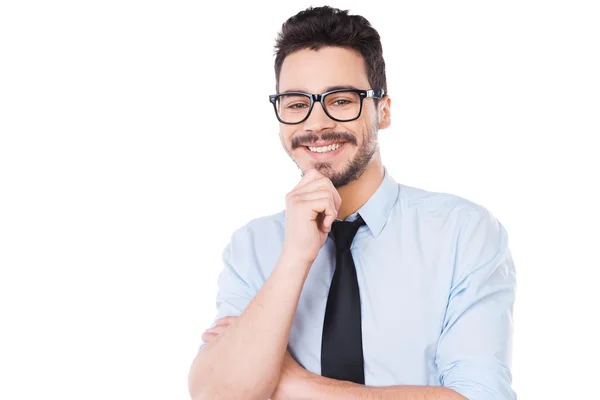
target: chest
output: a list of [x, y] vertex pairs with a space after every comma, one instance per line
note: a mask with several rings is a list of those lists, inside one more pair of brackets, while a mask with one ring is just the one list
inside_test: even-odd
[[[452, 259], [443, 247], [439, 247], [436, 252], [414, 246], [406, 248], [388, 243], [366, 242], [352, 250], [360, 290], [363, 348], [367, 384], [380, 385], [405, 384], [436, 384], [437, 374], [435, 363], [435, 355], [445, 313], [452, 274], [452, 266], [447, 261]], [[329, 246], [325, 246], [312, 267], [302, 293], [291, 331], [289, 344], [294, 356], [307, 369], [319, 375], [322, 330], [327, 298], [335, 267], [334, 250]]]

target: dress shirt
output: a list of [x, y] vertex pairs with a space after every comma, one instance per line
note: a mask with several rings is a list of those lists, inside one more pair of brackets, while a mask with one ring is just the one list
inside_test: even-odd
[[[355, 220], [359, 213], [366, 223], [356, 234], [351, 250], [356, 267], [360, 293], [365, 377], [365, 385], [372, 386], [411, 385], [445, 386], [470, 399], [517, 399], [511, 385], [511, 352], [515, 290], [515, 271], [505, 228], [486, 208], [456, 195], [434, 192], [396, 183], [385, 168], [384, 180], [367, 202], [346, 220]], [[255, 219], [235, 231], [223, 253], [224, 268], [218, 277], [217, 318], [240, 315], [270, 275], [278, 260], [283, 246], [285, 227], [285, 210], [277, 214]], [[329, 236], [311, 267], [303, 288], [289, 337], [289, 351], [305, 369], [320, 375], [321, 343], [326, 302], [335, 267], [335, 250], [333, 241]]]

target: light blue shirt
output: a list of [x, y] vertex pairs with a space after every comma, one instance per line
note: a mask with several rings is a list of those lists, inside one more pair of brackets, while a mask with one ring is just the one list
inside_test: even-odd
[[[364, 206], [346, 220], [354, 220], [359, 213], [366, 223], [356, 234], [351, 250], [357, 271], [361, 302], [365, 384], [371, 386], [412, 385], [446, 386], [470, 399], [516, 399], [511, 386], [511, 349], [515, 292], [515, 271], [504, 228], [492, 214], [481, 206], [455, 195], [432, 192], [396, 183], [386, 170], [382, 184]], [[217, 318], [240, 315], [269, 276], [277, 262], [283, 245], [285, 226], [285, 211], [277, 214], [253, 220], [235, 232], [223, 253], [224, 268], [218, 279]], [[306, 370], [319, 374], [322, 331], [327, 297], [335, 266], [335, 251], [332, 239], [328, 238], [312, 266], [302, 291], [289, 338], [289, 351]]]

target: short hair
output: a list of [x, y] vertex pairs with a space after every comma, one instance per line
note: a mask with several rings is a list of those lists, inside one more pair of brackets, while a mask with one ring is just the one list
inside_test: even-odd
[[327, 6], [315, 8], [311, 7], [291, 17], [283, 24], [275, 44], [275, 65], [276, 87], [278, 92], [281, 68], [285, 58], [293, 52], [304, 49], [318, 50], [324, 47], [338, 47], [351, 49], [359, 52], [365, 61], [367, 76], [372, 89], [384, 89], [387, 94], [387, 84], [382, 47], [379, 34], [371, 25], [367, 19], [359, 15], [349, 15], [347, 10], [341, 10]]

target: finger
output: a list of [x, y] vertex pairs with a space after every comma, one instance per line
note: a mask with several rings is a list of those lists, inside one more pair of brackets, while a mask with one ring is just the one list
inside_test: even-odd
[[320, 230], [324, 232], [328, 232], [331, 230], [331, 226], [333, 222], [337, 216], [337, 211], [333, 202], [328, 196], [327, 198], [316, 199], [307, 201], [308, 202], [313, 211], [313, 216], [312, 220], [316, 221], [318, 225]]
[[215, 339], [218, 335], [217, 333], [205, 332], [202, 336], [202, 341], [206, 343], [208, 343]]
[[302, 178], [301, 179], [298, 183], [292, 190], [293, 191], [307, 184], [324, 176], [322, 173], [317, 170], [313, 168], [309, 170], [304, 173]]
[[229, 317], [224, 317], [217, 320], [216, 319], [215, 326], [224, 325], [230, 325], [239, 317], [235, 316], [227, 316]]
[[332, 224], [336, 219], [338, 215], [338, 210], [336, 209], [332, 194], [329, 192], [324, 192], [323, 194], [317, 193], [308, 193], [304, 195], [306, 199], [302, 201], [313, 202], [311, 206], [313, 209], [313, 220], [316, 221], [319, 230], [326, 233], [330, 232]]
[[334, 204], [337, 212], [340, 208], [342, 203], [342, 199], [339, 193], [335, 187], [333, 186], [333, 182], [332, 184], [334, 197]]
[[338, 214], [338, 210], [335, 205], [335, 202], [330, 200], [329, 203], [329, 207], [325, 209], [324, 214], [325, 215], [323, 221], [322, 227], [322, 231], [328, 233], [332, 230], [331, 229], [333, 223], [336, 219]]
[[336, 213], [332, 215], [327, 215], [326, 213], [324, 219], [323, 217], [322, 230], [323, 232], [328, 233], [331, 231], [332, 223], [336, 220], [337, 216], [337, 211]]
[[297, 201], [307, 201], [323, 199], [329, 199], [335, 206], [334, 195], [331, 191], [327, 190], [317, 190], [319, 191], [314, 191], [303, 193], [297, 194]]
[[319, 190], [336, 190], [328, 177], [323, 176], [316, 179], [306, 183], [306, 184], [294, 190], [295, 193], [302, 193]]
[[221, 333], [228, 329], [230, 327], [226, 325], [219, 325], [210, 328], [205, 331], [206, 332], [217, 333]]
[[295, 194], [299, 194], [313, 191], [324, 190], [328, 190], [333, 194], [333, 198], [336, 209], [338, 209], [341, 205], [342, 199], [337, 190], [329, 178], [324, 176], [322, 177], [310, 182], [303, 186], [295, 190]]

